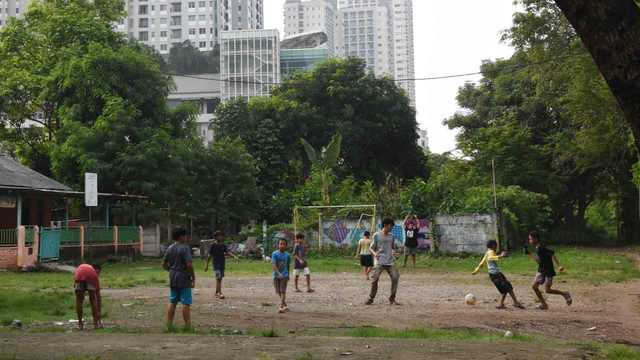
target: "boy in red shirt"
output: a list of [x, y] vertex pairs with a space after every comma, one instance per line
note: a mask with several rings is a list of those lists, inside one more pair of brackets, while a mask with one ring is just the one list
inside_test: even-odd
[[83, 331], [83, 309], [84, 293], [86, 290], [89, 294], [89, 299], [91, 304], [94, 326], [95, 329], [99, 329], [103, 328], [101, 321], [101, 297], [98, 277], [102, 268], [98, 262], [91, 265], [83, 264], [78, 267], [75, 274], [74, 283], [74, 287], [76, 298], [76, 309], [79, 323], [76, 328]]

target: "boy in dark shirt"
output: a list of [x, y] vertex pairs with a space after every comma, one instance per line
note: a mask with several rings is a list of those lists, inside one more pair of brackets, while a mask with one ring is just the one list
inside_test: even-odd
[[211, 245], [204, 272], [208, 270], [209, 262], [213, 256], [213, 266], [216, 279], [216, 287], [215, 298], [224, 299], [225, 297], [221, 292], [221, 284], [225, 269], [225, 254], [233, 257], [237, 262], [239, 259], [229, 251], [228, 246], [223, 241], [223, 237], [221, 231], [215, 231], [214, 236], [215, 242]]
[[294, 261], [295, 292], [301, 292], [298, 286], [298, 279], [301, 274], [306, 277], [307, 292], [314, 292], [310, 285], [310, 272], [306, 260], [306, 251], [303, 243], [306, 235], [299, 233], [296, 236], [296, 244], [293, 249]]
[[529, 234], [529, 243], [537, 249], [537, 253], [535, 256], [530, 252], [528, 248], [524, 249], [525, 253], [534, 261], [539, 264], [538, 272], [534, 280], [533, 289], [540, 301], [542, 303], [535, 308], [539, 310], [547, 310], [548, 306], [541, 293], [538, 287], [543, 283], [545, 286], [545, 292], [548, 294], [553, 294], [562, 295], [565, 299], [567, 306], [572, 305], [572, 299], [570, 293], [552, 289], [553, 277], [556, 276], [553, 263], [554, 261], [558, 266], [559, 271], [563, 272], [563, 268], [555, 255], [555, 252], [540, 244], [540, 234], [536, 231], [534, 231]]
[[408, 214], [405, 218], [403, 223], [406, 237], [404, 251], [404, 261], [402, 267], [406, 267], [407, 259], [410, 254], [412, 258], [412, 264], [415, 269], [417, 251], [418, 247], [419, 224], [419, 220], [417, 215], [413, 215], [416, 221], [416, 226], [415, 228], [413, 222], [409, 222], [410, 214]]

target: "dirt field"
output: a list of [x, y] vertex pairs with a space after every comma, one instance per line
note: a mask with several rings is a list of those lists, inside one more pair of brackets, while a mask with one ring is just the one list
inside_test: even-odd
[[[427, 327], [446, 329], [473, 329], [503, 333], [507, 330], [543, 338], [563, 340], [584, 340], [640, 346], [640, 282], [595, 286], [564, 283], [559, 276], [554, 287], [571, 292], [575, 303], [568, 308], [561, 296], [550, 296], [548, 311], [535, 310], [534, 294], [530, 287], [532, 278], [508, 276], [520, 301], [526, 306], [526, 310], [512, 308], [510, 298], [505, 302], [510, 308], [506, 310], [495, 310], [498, 294], [485, 272], [475, 277], [463, 275], [430, 275], [421, 269], [400, 269], [401, 276], [397, 299], [403, 306], [390, 307], [387, 303], [391, 280], [383, 273], [376, 302], [371, 307], [363, 304], [370, 288], [363, 276], [311, 274], [315, 293], [294, 293], [291, 281], [287, 301], [291, 311], [280, 315], [277, 310], [277, 299], [270, 277], [226, 277], [223, 282], [224, 300], [214, 299], [215, 281], [212, 277], [199, 277], [192, 308], [192, 322], [197, 330], [241, 330], [244, 334], [249, 330], [268, 330], [274, 327], [282, 337], [273, 339], [256, 336], [204, 336], [153, 334], [93, 334], [89, 331], [70, 334], [0, 334], [3, 343], [1, 353], [4, 358], [56, 358], [51, 354], [63, 354], [77, 357], [100, 356], [104, 358], [172, 358], [210, 358], [213, 352], [217, 358], [256, 358], [295, 359], [310, 351], [324, 359], [345, 358], [341, 353], [349, 349], [355, 353], [348, 358], [482, 359], [568, 359], [593, 358], [586, 349], [575, 346], [514, 342], [494, 344], [490, 342], [341, 338], [344, 333], [361, 326], [376, 326], [392, 329]], [[105, 290], [107, 316], [105, 327], [127, 330], [147, 330], [159, 333], [163, 327], [168, 296], [168, 287], [137, 287], [130, 290]], [[472, 308], [464, 303], [466, 293], [475, 293], [479, 303]], [[179, 310], [176, 314], [176, 326], [182, 326]]]

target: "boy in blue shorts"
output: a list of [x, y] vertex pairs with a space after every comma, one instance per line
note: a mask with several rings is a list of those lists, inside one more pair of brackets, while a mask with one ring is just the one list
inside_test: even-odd
[[507, 256], [505, 252], [500, 255], [496, 255], [495, 251], [497, 250], [497, 242], [494, 240], [489, 240], [486, 244], [488, 250], [480, 263], [473, 273], [474, 277], [483, 265], [487, 265], [490, 279], [494, 284], [500, 293], [501, 295], [497, 309], [506, 309], [504, 302], [507, 294], [509, 294], [513, 300], [514, 305], [513, 306], [520, 309], [525, 309], [518, 301], [513, 291], [513, 288], [511, 284], [501, 272], [498, 266], [498, 260]]
[[228, 255], [232, 257], [237, 261], [240, 259], [230, 252], [228, 246], [223, 241], [223, 237], [222, 232], [218, 231], [213, 233], [215, 242], [211, 245], [204, 271], [207, 272], [210, 260], [213, 256], [213, 265], [216, 281], [216, 287], [215, 298], [225, 299], [225, 297], [221, 291], [221, 284], [225, 269], [225, 256]]
[[182, 302], [182, 314], [185, 324], [185, 328], [191, 329], [190, 314], [190, 305], [193, 303], [191, 290], [195, 285], [195, 276], [190, 248], [186, 245], [187, 235], [187, 231], [184, 227], [178, 226], [172, 230], [172, 238], [176, 241], [167, 250], [164, 256], [162, 265], [165, 270], [169, 271], [170, 275], [169, 281], [170, 287], [170, 304], [167, 311], [167, 328], [173, 327], [173, 320], [178, 302]]
[[289, 271], [291, 260], [289, 253], [285, 252], [287, 245], [286, 239], [280, 238], [278, 244], [278, 250], [273, 252], [272, 256], [273, 276], [273, 281], [276, 293], [279, 295], [280, 301], [279, 313], [283, 313], [288, 310], [286, 303], [286, 290], [289, 277]]

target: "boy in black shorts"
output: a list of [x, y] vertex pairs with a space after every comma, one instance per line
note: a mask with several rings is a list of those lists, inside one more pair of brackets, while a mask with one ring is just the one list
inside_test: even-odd
[[473, 273], [475, 276], [482, 266], [486, 264], [488, 268], [489, 276], [501, 295], [497, 309], [506, 309], [504, 302], [507, 294], [509, 294], [513, 300], [514, 305], [513, 306], [517, 308], [524, 309], [524, 308], [518, 301], [513, 291], [513, 288], [511, 284], [501, 272], [498, 266], [498, 261], [499, 259], [507, 256], [505, 252], [498, 256], [495, 252], [497, 249], [497, 242], [494, 240], [489, 240], [486, 244], [487, 248], [489, 249], [483, 258], [482, 262], [478, 266]]
[[548, 294], [553, 294], [562, 295], [565, 299], [567, 306], [572, 305], [572, 300], [571, 295], [567, 292], [552, 289], [553, 277], [556, 276], [553, 263], [554, 261], [558, 266], [559, 271], [563, 272], [563, 268], [556, 257], [554, 252], [541, 244], [540, 239], [540, 234], [536, 231], [532, 231], [529, 235], [529, 243], [537, 249], [537, 254], [534, 256], [526, 246], [524, 252], [534, 261], [539, 264], [538, 271], [534, 280], [533, 289], [540, 301], [540, 305], [535, 308], [541, 310], [547, 310], [548, 306], [539, 289], [540, 284], [545, 284], [545, 292]]

